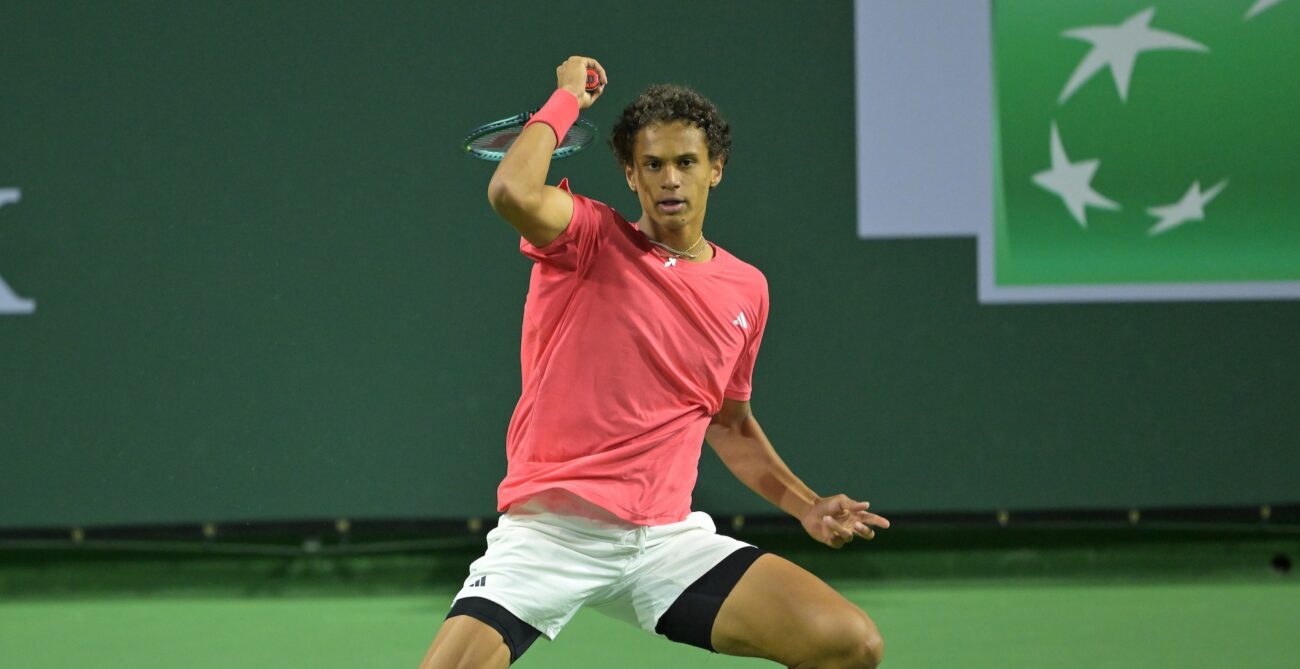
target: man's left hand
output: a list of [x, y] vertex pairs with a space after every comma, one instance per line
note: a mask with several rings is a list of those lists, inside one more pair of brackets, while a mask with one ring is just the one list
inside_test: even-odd
[[809, 509], [800, 519], [804, 528], [811, 537], [833, 548], [838, 549], [858, 536], [870, 541], [875, 535], [875, 528], [885, 529], [891, 526], [887, 518], [868, 512], [869, 503], [855, 501], [843, 494], [826, 497], [819, 497]]

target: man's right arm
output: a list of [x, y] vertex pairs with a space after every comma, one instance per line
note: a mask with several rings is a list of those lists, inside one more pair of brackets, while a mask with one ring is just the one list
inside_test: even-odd
[[[488, 188], [488, 199], [495, 211], [514, 227], [534, 247], [544, 247], [554, 240], [566, 229], [573, 212], [573, 198], [561, 189], [545, 185], [552, 155], [558, 143], [555, 130], [545, 123], [535, 123], [525, 128], [510, 148], [494, 173]], [[590, 107], [603, 91], [606, 80], [603, 68], [593, 59], [575, 55], [557, 67], [557, 88], [575, 96], [580, 110]], [[594, 67], [600, 75], [601, 88], [589, 94], [585, 89], [587, 67]]]

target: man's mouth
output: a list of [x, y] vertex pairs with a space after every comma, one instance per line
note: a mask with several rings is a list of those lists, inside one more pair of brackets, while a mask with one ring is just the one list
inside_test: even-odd
[[656, 204], [660, 211], [667, 213], [676, 213], [682, 210], [685, 205], [685, 200], [672, 198], [659, 200]]

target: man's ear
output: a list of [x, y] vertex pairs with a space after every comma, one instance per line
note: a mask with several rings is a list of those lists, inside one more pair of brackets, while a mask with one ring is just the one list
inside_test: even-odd
[[724, 161], [721, 157], [711, 160], [711, 174], [710, 189], [714, 188], [719, 184], [722, 179], [724, 167]]
[[634, 177], [634, 171], [632, 166], [624, 164], [624, 168], [626, 181], [631, 191], [636, 192], [636, 187]]

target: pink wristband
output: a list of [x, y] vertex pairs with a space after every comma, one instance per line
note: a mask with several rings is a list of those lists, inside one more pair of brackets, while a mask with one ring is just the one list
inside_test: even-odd
[[525, 129], [535, 123], [543, 123], [551, 127], [556, 136], [557, 147], [561, 144], [568, 131], [577, 119], [580, 108], [577, 98], [571, 93], [563, 89], [557, 89], [543, 106], [531, 116], [525, 125]]

